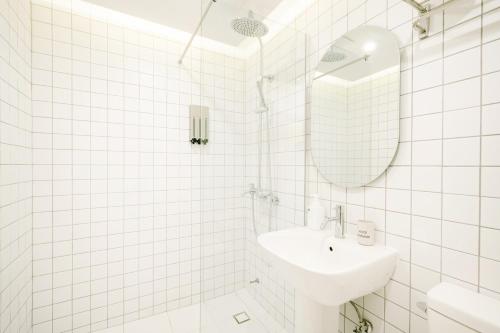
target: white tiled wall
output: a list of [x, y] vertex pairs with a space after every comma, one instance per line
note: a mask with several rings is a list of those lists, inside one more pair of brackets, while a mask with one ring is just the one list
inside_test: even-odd
[[31, 332], [32, 288], [32, 161], [31, 147], [32, 143], [31, 88], [31, 37], [30, 2], [26, 0], [0, 0], [0, 7], [0, 332]]
[[[291, 332], [294, 319], [294, 290], [270, 267], [256, 245], [249, 217], [250, 199], [239, 197], [249, 183], [256, 182], [256, 140], [257, 126], [255, 82], [259, 74], [255, 54], [246, 63], [233, 57], [193, 48], [182, 68], [176, 63], [184, 45], [161, 35], [114, 23], [103, 11], [74, 0], [53, 7], [51, 1], [36, 0], [31, 7], [28, 1], [0, 0], [0, 165], [2, 193], [0, 197], [0, 332], [31, 331], [31, 309], [36, 332], [90, 331], [147, 316], [233, 291], [258, 276], [262, 282], [249, 288], [267, 311]], [[332, 209], [337, 202], [346, 205], [350, 232], [359, 218], [376, 221], [379, 241], [399, 249], [402, 261], [388, 287], [357, 301], [375, 325], [375, 332], [425, 332], [425, 315], [415, 305], [438, 281], [451, 281], [500, 297], [500, 157], [500, 56], [500, 2], [496, 0], [457, 0], [456, 6], [433, 18], [431, 37], [420, 42], [410, 27], [415, 14], [407, 4], [396, 0], [318, 0], [294, 21], [294, 25], [265, 44], [266, 73], [276, 77], [266, 90], [271, 107], [273, 186], [281, 204], [273, 210], [272, 229], [304, 225], [305, 195], [318, 192]], [[316, 63], [331, 42], [349, 30], [366, 23], [386, 27], [400, 37], [402, 54], [400, 148], [390, 168], [379, 179], [360, 189], [347, 190], [334, 187], [321, 178], [311, 161], [306, 90]], [[187, 143], [187, 108], [192, 103], [211, 107], [210, 144], [202, 149]], [[349, 319], [355, 320], [352, 308], [343, 309]], [[353, 323], [346, 321], [342, 328], [350, 332]], [[266, 229], [266, 220], [259, 219], [260, 230]], [[307, 48], [304, 37], [297, 30], [307, 32]], [[266, 211], [264, 203], [258, 204], [261, 213]]]
[[[417, 14], [407, 4], [396, 0], [318, 0], [295, 20], [295, 27], [308, 32], [308, 74], [311, 74], [323, 53], [333, 40], [361, 24], [370, 24], [384, 27], [394, 32], [400, 40], [402, 63], [401, 82], [400, 145], [395, 160], [381, 177], [365, 187], [348, 190], [332, 186], [319, 175], [312, 162], [309, 147], [306, 152], [306, 195], [318, 192], [331, 210], [338, 203], [346, 206], [349, 231], [353, 233], [357, 219], [373, 220], [376, 224], [378, 241], [399, 249], [401, 259], [393, 278], [384, 289], [355, 301], [364, 307], [366, 316], [374, 322], [376, 332], [426, 332], [426, 315], [416, 307], [416, 302], [425, 299], [425, 292], [440, 281], [450, 281], [500, 298], [500, 248], [500, 166], [499, 162], [500, 140], [500, 55], [500, 2], [492, 0], [458, 0], [446, 12], [432, 17], [430, 38], [419, 40], [412, 30], [412, 20]], [[287, 294], [274, 293], [274, 298], [264, 294], [265, 301], [274, 304], [285, 302]], [[354, 322], [356, 314], [348, 305], [345, 309], [346, 316]], [[352, 331], [352, 321], [345, 321], [344, 332]], [[293, 310], [286, 319], [293, 323]], [[307, 148], [310, 141], [309, 130], [307, 125]], [[296, 123], [290, 119], [285, 123], [292, 125]], [[442, 1], [431, 1], [435, 5]], [[311, 111], [306, 110], [308, 119]]]
[[[41, 0], [33, 2], [33, 152], [34, 160], [33, 205], [34, 209], [33, 318], [35, 332], [92, 331], [195, 303], [201, 300], [233, 291], [242, 285], [244, 271], [242, 243], [244, 232], [242, 202], [237, 199], [242, 191], [244, 154], [242, 147], [244, 62], [233, 57], [192, 48], [181, 67], [176, 63], [184, 46], [159, 33], [129, 28], [128, 23], [114, 24], [116, 14], [78, 1], [54, 2]], [[210, 107], [210, 141], [207, 147], [192, 147], [189, 141], [188, 104], [202, 104]]]

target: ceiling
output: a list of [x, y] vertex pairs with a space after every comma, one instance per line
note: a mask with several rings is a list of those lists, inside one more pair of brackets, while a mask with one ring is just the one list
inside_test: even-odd
[[[91, 3], [156, 23], [189, 33], [193, 33], [199, 22], [203, 11], [211, 0], [93, 0], [85, 0]], [[212, 6], [205, 19], [200, 34], [203, 36], [230, 46], [239, 46], [245, 39], [245, 37], [234, 32], [231, 28], [230, 23], [234, 18], [248, 15], [248, 11], [251, 10], [255, 13], [255, 18], [260, 19], [265, 19], [283, 0], [217, 0]]]

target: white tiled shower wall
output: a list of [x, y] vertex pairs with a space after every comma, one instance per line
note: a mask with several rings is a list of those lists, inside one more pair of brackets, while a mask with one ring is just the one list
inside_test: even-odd
[[[441, 281], [451, 281], [500, 299], [500, 155], [500, 0], [458, 0], [444, 13], [432, 17], [430, 38], [419, 40], [412, 30], [412, 20], [417, 14], [407, 4], [396, 0], [318, 0], [295, 20], [295, 28], [308, 33], [308, 87], [313, 70], [329, 44], [348, 31], [362, 24], [379, 25], [392, 31], [400, 38], [402, 54], [400, 144], [396, 157], [386, 172], [376, 180], [363, 188], [347, 190], [331, 185], [319, 175], [311, 159], [309, 125], [306, 130], [306, 195], [318, 192], [332, 212], [336, 203], [346, 206], [349, 231], [353, 233], [357, 219], [370, 219], [376, 223], [378, 241], [399, 249], [401, 259], [393, 278], [384, 289], [356, 301], [364, 308], [365, 314], [374, 324], [375, 332], [426, 333], [426, 315], [415, 304], [425, 298], [425, 292]], [[289, 293], [262, 293], [262, 301], [281, 306], [291, 303], [292, 311], [284, 311], [284, 322], [293, 323], [293, 301], [286, 300]], [[344, 310], [350, 320], [340, 327], [348, 333], [356, 316], [348, 305]], [[311, 111], [306, 107], [307, 119]], [[431, 1], [435, 6], [442, 1]]]
[[[243, 125], [244, 61], [192, 47], [182, 66], [176, 64], [185, 44], [173, 41], [163, 34], [129, 28], [128, 23], [116, 24], [110, 12], [77, 1], [61, 2], [33, 1], [33, 151], [34, 161], [33, 204], [34, 210], [33, 229], [33, 323], [35, 332], [92, 331], [137, 319], [234, 291], [242, 286], [244, 275], [244, 218], [242, 204], [244, 152], [242, 133]], [[202, 104], [210, 107], [210, 141], [207, 147], [192, 147], [188, 140], [188, 104]]]
[[32, 294], [32, 172], [31, 135], [32, 127], [31, 104], [31, 37], [30, 0], [0, 0], [0, 7], [0, 332], [31, 332]]

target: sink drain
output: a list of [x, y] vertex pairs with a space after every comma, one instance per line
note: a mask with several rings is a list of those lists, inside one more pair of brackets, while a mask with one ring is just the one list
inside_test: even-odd
[[250, 318], [246, 312], [241, 312], [233, 315], [234, 320], [239, 324], [242, 324], [248, 321], [250, 321]]

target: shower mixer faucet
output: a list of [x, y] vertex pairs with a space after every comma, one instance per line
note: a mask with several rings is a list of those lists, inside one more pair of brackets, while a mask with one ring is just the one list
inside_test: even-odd
[[276, 205], [280, 204], [279, 203], [279, 198], [269, 191], [265, 192], [266, 191], [261, 191], [257, 194], [260, 199], [269, 200], [271, 204]]
[[249, 190], [242, 193], [242, 196], [244, 196], [248, 194], [253, 197], [258, 191], [256, 187], [255, 188], [255, 184], [251, 183], [249, 186]]

